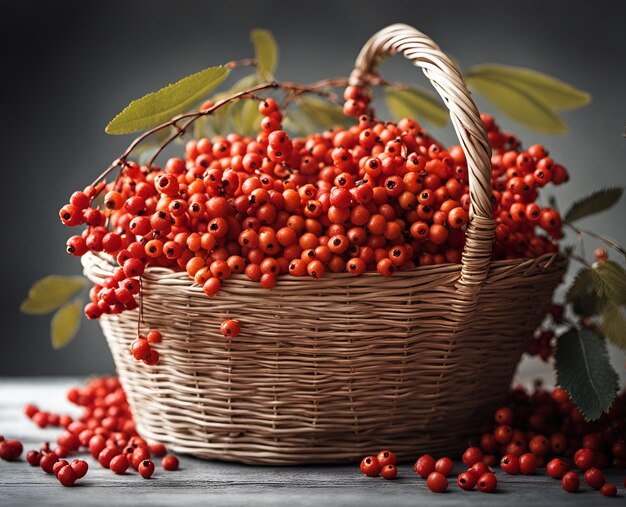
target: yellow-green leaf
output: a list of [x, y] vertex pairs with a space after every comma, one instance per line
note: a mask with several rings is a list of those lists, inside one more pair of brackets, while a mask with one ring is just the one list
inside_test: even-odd
[[258, 101], [253, 99], [241, 99], [232, 105], [231, 114], [231, 119], [234, 131], [243, 136], [253, 136], [260, 131], [260, 124], [262, 117], [258, 109]]
[[626, 272], [622, 266], [613, 261], [598, 262], [595, 270], [598, 280], [595, 284], [595, 289], [599, 296], [604, 296], [611, 302], [619, 305], [626, 304]]
[[320, 130], [338, 127], [348, 127], [354, 124], [354, 119], [345, 115], [341, 106], [327, 100], [309, 95], [303, 95], [299, 97], [298, 103], [302, 111], [313, 124], [316, 128]]
[[[231, 102], [222, 106], [209, 115], [209, 125], [215, 134], [221, 135], [226, 132], [232, 113], [232, 109], [235, 103]], [[261, 78], [256, 74], [252, 74], [243, 77], [234, 84], [229, 90], [217, 94], [211, 98], [214, 104], [235, 94], [254, 87], [261, 84]]]
[[75, 295], [87, 285], [87, 281], [84, 277], [51, 275], [35, 282], [29, 292], [27, 299], [21, 304], [20, 309], [23, 313], [30, 314], [44, 314], [49, 313], [65, 304]]
[[566, 131], [566, 125], [552, 107], [542, 99], [531, 93], [525, 88], [508, 82], [503, 82], [492, 77], [478, 74], [468, 73], [465, 78], [467, 84], [474, 88], [483, 95], [505, 114], [531, 129], [552, 134], [560, 134]]
[[385, 100], [390, 113], [396, 121], [406, 118], [412, 118], [429, 123], [437, 127], [442, 127], [447, 124], [449, 117], [449, 113], [447, 109], [440, 100], [430, 93], [418, 88], [400, 89], [385, 87]]
[[231, 70], [223, 66], [214, 66], [186, 77], [155, 92], [150, 93], [139, 99], [133, 101], [107, 125], [106, 132], [110, 134], [126, 134], [154, 127], [169, 120], [190, 108], [225, 80]]
[[278, 47], [271, 31], [264, 29], [253, 29], [250, 35], [250, 39], [254, 46], [257, 63], [257, 69], [260, 74], [265, 80], [272, 80], [278, 64]]
[[626, 349], [626, 320], [619, 305], [609, 301], [606, 305], [602, 314], [602, 322], [601, 329], [604, 336], [620, 347]]
[[540, 99], [555, 110], [565, 110], [578, 108], [591, 103], [591, 95], [551, 76], [531, 69], [494, 64], [485, 64], [476, 66], [470, 69], [468, 74], [489, 77], [505, 84], [511, 84], [516, 87], [525, 89], [530, 94]]
[[305, 115], [299, 107], [292, 107], [287, 110], [282, 122], [283, 128], [291, 135], [297, 137], [303, 137], [314, 131], [315, 129], [309, 118]]
[[55, 314], [51, 321], [51, 338], [53, 349], [59, 349], [65, 347], [73, 338], [79, 329], [82, 315], [82, 301], [78, 299], [61, 307]]

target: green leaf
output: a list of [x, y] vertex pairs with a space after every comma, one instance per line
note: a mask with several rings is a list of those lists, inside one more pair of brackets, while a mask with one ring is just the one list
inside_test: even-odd
[[253, 136], [260, 131], [260, 124], [262, 117], [258, 110], [259, 104], [257, 100], [251, 99], [241, 99], [234, 103], [231, 110], [231, 120], [234, 130], [242, 136]]
[[465, 76], [466, 83], [474, 88], [483, 95], [505, 114], [529, 128], [542, 132], [553, 134], [560, 134], [566, 131], [566, 126], [554, 109], [541, 98], [531, 93], [525, 88], [510, 82], [503, 82], [488, 75], [471, 72]]
[[614, 187], [596, 191], [589, 195], [573, 203], [565, 215], [563, 220], [567, 222], [573, 222], [580, 219], [605, 210], [609, 208], [619, 201], [623, 192], [623, 188], [619, 187]]
[[596, 278], [599, 276], [594, 269], [588, 268], [581, 268], [570, 286], [566, 295], [566, 301], [572, 304], [572, 308], [575, 313], [580, 316], [587, 317], [595, 315], [601, 312], [604, 307], [607, 299], [597, 294], [594, 288], [599, 282]]
[[419, 88], [397, 89], [385, 86], [384, 90], [386, 103], [389, 110], [394, 119], [398, 121], [404, 118], [414, 118], [431, 124], [437, 127], [442, 127], [446, 125], [449, 119], [449, 112], [445, 106], [434, 95]]
[[65, 304], [88, 284], [85, 278], [77, 276], [67, 276], [51, 275], [35, 282], [31, 288], [27, 298], [20, 306], [20, 311], [27, 314], [44, 314], [49, 313]]
[[278, 64], [278, 46], [270, 30], [262, 29], [253, 29], [250, 35], [250, 39], [254, 46], [257, 63], [257, 69], [259, 73], [264, 79], [268, 81], [272, 80]]
[[598, 279], [593, 280], [595, 290], [598, 296], [605, 297], [611, 302], [620, 305], [626, 303], [626, 271], [618, 264], [612, 261], [598, 262], [594, 269]]
[[308, 116], [295, 104], [294, 107], [290, 107], [285, 113], [282, 123], [283, 128], [293, 137], [304, 137], [317, 129]]
[[603, 321], [601, 327], [602, 333], [615, 344], [620, 347], [626, 349], [626, 320], [620, 308], [620, 306], [610, 301], [605, 307], [602, 316]]
[[531, 69], [494, 64], [485, 64], [471, 68], [467, 74], [482, 76], [514, 87], [523, 90], [528, 94], [537, 98], [554, 110], [565, 110], [578, 108], [591, 103], [591, 95], [551, 76]]
[[53, 349], [59, 349], [65, 347], [72, 339], [76, 334], [80, 326], [82, 314], [82, 301], [78, 299], [63, 306], [56, 312], [51, 321], [51, 338]]
[[557, 383], [570, 394], [572, 400], [588, 421], [597, 419], [609, 409], [615, 398], [618, 390], [618, 376], [610, 364], [605, 341], [596, 333], [587, 329], [573, 329], [558, 337], [556, 360]]
[[[220, 107], [207, 117], [209, 125], [215, 134], [219, 135], [223, 134], [227, 131], [234, 103], [230, 102]], [[256, 74], [252, 74], [243, 77], [234, 84], [229, 90], [216, 94], [211, 100], [216, 103], [238, 93], [254, 87], [261, 83], [260, 77]]]
[[214, 66], [188, 76], [155, 92], [150, 93], [139, 99], [133, 101], [107, 125], [106, 132], [110, 134], [126, 134], [154, 127], [169, 120], [190, 108], [225, 80], [231, 70], [223, 66]]
[[348, 127], [354, 124], [354, 119], [345, 115], [341, 106], [327, 100], [309, 95], [303, 95], [299, 97], [298, 104], [301, 110], [311, 122], [316, 130], [331, 129], [337, 127]]

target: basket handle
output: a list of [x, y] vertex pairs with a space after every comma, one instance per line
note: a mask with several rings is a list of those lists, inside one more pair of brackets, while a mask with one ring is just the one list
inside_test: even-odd
[[405, 24], [393, 24], [379, 31], [368, 40], [359, 54], [349, 80], [349, 85], [364, 86], [370, 78], [376, 74], [376, 67], [383, 58], [401, 53], [409, 60], [422, 69], [449, 109], [452, 123], [466, 157], [468, 166], [470, 197], [469, 221], [466, 233], [466, 242], [462, 257], [462, 270], [457, 290], [471, 296], [478, 290], [484, 281], [490, 264], [495, 225], [492, 215], [491, 166], [491, 149], [484, 126], [476, 106], [457, 66], [430, 38], [413, 27]]

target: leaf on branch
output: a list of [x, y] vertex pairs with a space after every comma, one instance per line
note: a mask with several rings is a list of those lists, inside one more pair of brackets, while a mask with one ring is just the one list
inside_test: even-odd
[[606, 299], [597, 295], [594, 287], [601, 281], [595, 280], [598, 276], [595, 270], [591, 268], [581, 268], [577, 274], [566, 295], [566, 301], [572, 304], [572, 309], [576, 314], [584, 317], [588, 317], [600, 313], [604, 307]]
[[28, 297], [20, 306], [20, 311], [24, 313], [36, 315], [49, 313], [65, 304], [75, 295], [87, 285], [87, 280], [79, 276], [67, 276], [51, 275], [35, 282], [31, 288]]
[[126, 134], [148, 129], [156, 126], [169, 120], [190, 108], [223, 82], [231, 71], [223, 66], [214, 66], [186, 77], [155, 92], [150, 93], [139, 99], [133, 101], [107, 125], [106, 132], [110, 134]]
[[605, 297], [608, 301], [618, 305], [626, 304], [626, 272], [622, 266], [612, 261], [605, 261], [598, 263], [594, 270], [597, 276], [597, 280], [593, 278], [594, 287], [598, 296]]
[[[227, 131], [231, 117], [234, 103], [230, 102], [222, 106], [207, 116], [209, 125], [212, 131], [217, 135], [222, 135]], [[214, 104], [233, 95], [261, 84], [261, 78], [256, 74], [252, 74], [243, 77], [239, 80], [228, 90], [217, 94], [210, 99]]]
[[569, 393], [574, 403], [588, 421], [596, 420], [611, 407], [618, 390], [618, 376], [610, 364], [605, 341], [596, 333], [587, 329], [573, 329], [559, 336], [556, 353], [556, 361], [557, 383]]
[[268, 81], [272, 80], [278, 64], [279, 53], [277, 44], [273, 35], [268, 29], [253, 29], [250, 35], [250, 39], [254, 46], [257, 63], [257, 70], [264, 80]]
[[260, 124], [262, 117], [258, 109], [259, 107], [257, 100], [249, 99], [240, 99], [232, 105], [231, 112], [231, 121], [235, 132], [245, 137], [248, 136], [254, 136], [260, 129]]
[[622, 348], [626, 349], [626, 320], [620, 308], [620, 306], [610, 301], [605, 307], [602, 316], [603, 321], [601, 327], [602, 333], [616, 345]]
[[82, 301], [78, 299], [61, 307], [55, 314], [51, 321], [51, 339], [53, 348], [58, 349], [62, 348], [69, 344], [77, 332], [80, 326], [82, 315]]
[[474, 88], [505, 114], [529, 128], [542, 132], [553, 134], [560, 134], [566, 131], [566, 125], [552, 107], [542, 98], [528, 91], [528, 89], [513, 82], [504, 82], [489, 75], [483, 74], [479, 71], [470, 71], [465, 77], [467, 84]]
[[413, 87], [408, 89], [397, 89], [385, 86], [384, 91], [386, 104], [393, 118], [398, 121], [404, 118], [414, 118], [431, 124], [437, 127], [442, 127], [446, 125], [449, 119], [449, 112], [439, 99], [432, 94], [422, 89]]
[[572, 222], [591, 215], [608, 209], [618, 202], [621, 197], [624, 189], [620, 187], [614, 187], [596, 191], [589, 195], [573, 203], [565, 215], [563, 220], [566, 222]]
[[567, 110], [583, 107], [591, 102], [591, 95], [551, 76], [531, 69], [494, 64], [485, 64], [476, 66], [470, 69], [468, 74], [481, 76], [524, 91], [528, 94], [540, 100], [554, 110]]
[[313, 124], [315, 129], [322, 130], [337, 127], [342, 127], [346, 128], [354, 124], [354, 119], [345, 115], [342, 107], [337, 104], [321, 98], [308, 95], [300, 95], [298, 102], [301, 110]]

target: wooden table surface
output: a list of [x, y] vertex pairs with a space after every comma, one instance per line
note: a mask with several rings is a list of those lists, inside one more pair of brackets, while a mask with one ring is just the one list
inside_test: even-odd
[[59, 433], [58, 429], [38, 429], [23, 413], [24, 403], [36, 403], [41, 409], [78, 415], [79, 411], [64, 399], [68, 387], [79, 384], [81, 379], [69, 378], [17, 379], [0, 378], [0, 434], [7, 438], [19, 438], [24, 444], [25, 452], [18, 462], [0, 461], [0, 506], [130, 505], [277, 506], [334, 506], [381, 505], [396, 507], [405, 506], [456, 506], [460, 505], [501, 506], [579, 505], [583, 506], [624, 505], [624, 471], [607, 470], [607, 478], [618, 486], [618, 498], [606, 498], [584, 486], [578, 494], [568, 494], [561, 489], [560, 482], [547, 477], [544, 472], [531, 476], [509, 476], [498, 471], [498, 493], [484, 494], [478, 491], [464, 492], [456, 486], [456, 474], [463, 470], [463, 464], [457, 461], [448, 493], [435, 495], [426, 488], [425, 481], [415, 475], [410, 463], [399, 465], [399, 478], [394, 481], [367, 478], [360, 473], [358, 465], [281, 467], [251, 466], [202, 460], [181, 456], [181, 470], [167, 473], [159, 465], [152, 480], [144, 480], [134, 472], [118, 476], [101, 467], [89, 456], [90, 472], [72, 488], [63, 488], [55, 478], [44, 474], [39, 467], [31, 467], [23, 460], [26, 450], [39, 447], [45, 439], [53, 442]]

